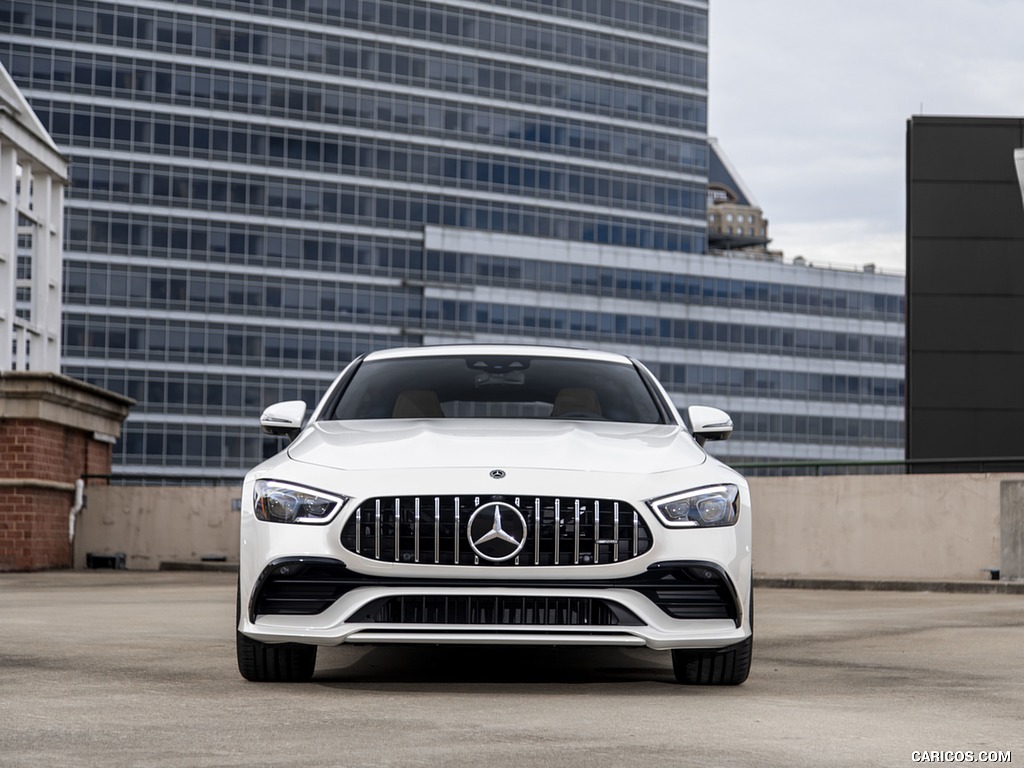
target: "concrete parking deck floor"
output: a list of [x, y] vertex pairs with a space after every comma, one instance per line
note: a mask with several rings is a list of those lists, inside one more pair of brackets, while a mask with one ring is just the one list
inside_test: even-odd
[[234, 575], [222, 573], [91, 571], [0, 575], [0, 766], [516, 766], [701, 766], [897, 766], [914, 764], [915, 752], [1010, 752], [1015, 763], [1024, 763], [1024, 595], [757, 590], [754, 670], [745, 686], [727, 689], [681, 687], [672, 683], [668, 655], [643, 650], [342, 648], [322, 650], [315, 680], [305, 685], [260, 685], [243, 682], [235, 668], [233, 637]]

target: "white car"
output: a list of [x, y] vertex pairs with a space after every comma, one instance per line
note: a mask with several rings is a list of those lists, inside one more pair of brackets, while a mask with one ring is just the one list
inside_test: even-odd
[[303, 425], [307, 404], [297, 400], [270, 406], [260, 418], [264, 431], [293, 438], [285, 450], [251, 470], [243, 482], [236, 656], [242, 677], [255, 681], [299, 681], [313, 676], [318, 646], [345, 644], [524, 644], [554, 646], [634, 646], [671, 651], [675, 676], [681, 683], [737, 685], [748, 677], [752, 647], [751, 507], [744, 478], [705, 452], [703, 441], [728, 438], [733, 426], [727, 414], [710, 407], [690, 406], [687, 426], [654, 376], [634, 359], [615, 354], [542, 346], [466, 345], [398, 349], [369, 353], [346, 366]]

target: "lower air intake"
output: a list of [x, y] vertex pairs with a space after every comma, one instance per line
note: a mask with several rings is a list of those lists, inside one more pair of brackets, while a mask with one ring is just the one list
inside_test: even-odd
[[370, 603], [347, 620], [354, 622], [370, 622], [396, 624], [478, 625], [499, 626], [638, 626], [643, 624], [634, 614], [620, 606], [602, 599], [581, 597], [463, 596], [398, 596], [381, 598]]

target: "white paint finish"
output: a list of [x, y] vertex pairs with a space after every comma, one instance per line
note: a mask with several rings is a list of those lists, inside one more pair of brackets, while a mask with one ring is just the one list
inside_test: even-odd
[[[350, 471], [396, 469], [396, 455], [407, 457], [400, 462], [403, 472], [422, 469], [446, 471], [452, 468], [555, 469], [568, 472], [607, 473], [638, 475], [671, 471], [702, 464], [706, 457], [682, 426], [551, 420], [517, 420], [511, 426], [508, 419], [369, 419], [340, 422], [318, 422], [288, 448], [293, 460], [330, 468], [343, 468]], [[396, 471], [389, 492], [413, 494], [418, 491]], [[593, 493], [615, 497], [613, 488], [597, 490], [605, 483], [595, 476]]]

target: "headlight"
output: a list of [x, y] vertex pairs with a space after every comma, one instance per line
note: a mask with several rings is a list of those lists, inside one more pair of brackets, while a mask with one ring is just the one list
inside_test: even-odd
[[697, 489], [690, 491], [647, 501], [648, 505], [656, 512], [665, 524], [671, 527], [718, 527], [734, 525], [738, 521], [739, 511], [739, 488], [734, 485], [720, 485]]
[[311, 489], [271, 480], [257, 480], [254, 486], [254, 512], [258, 520], [280, 523], [311, 523], [318, 524], [327, 522], [332, 518], [348, 499], [343, 496], [329, 494]]

